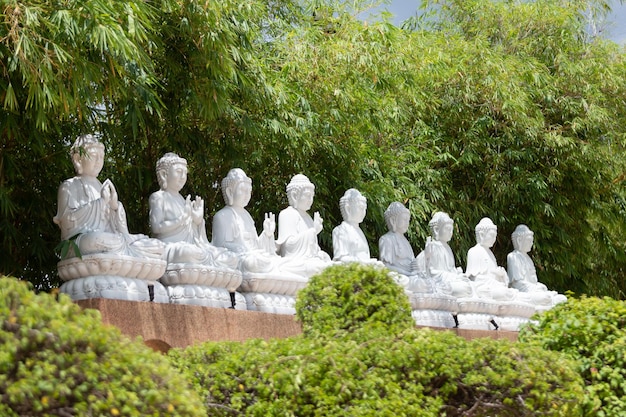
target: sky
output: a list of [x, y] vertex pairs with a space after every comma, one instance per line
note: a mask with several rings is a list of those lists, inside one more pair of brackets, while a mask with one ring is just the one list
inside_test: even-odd
[[[612, 1], [612, 12], [607, 18], [603, 33], [606, 37], [622, 45], [626, 44], [626, 4], [622, 4], [617, 0]], [[399, 25], [406, 19], [414, 14], [417, 8], [418, 0], [391, 0], [391, 4], [387, 5], [387, 10], [394, 15], [394, 24]]]

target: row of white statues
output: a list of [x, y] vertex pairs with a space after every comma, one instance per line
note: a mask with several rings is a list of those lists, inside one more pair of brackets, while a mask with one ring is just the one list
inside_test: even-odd
[[150, 195], [150, 225], [153, 237], [130, 234], [126, 225], [126, 215], [111, 180], [100, 182], [97, 178], [103, 166], [104, 147], [93, 134], [77, 138], [70, 152], [77, 176], [61, 183], [58, 195], [58, 211], [54, 219], [61, 229], [61, 239], [72, 245], [66, 257], [59, 262], [59, 274], [65, 282], [60, 289], [76, 299], [99, 297], [179, 303], [293, 314], [296, 292], [305, 286], [310, 277], [336, 262], [360, 262], [389, 268], [398, 283], [404, 287], [414, 309], [417, 324], [479, 328], [501, 327], [515, 329], [536, 310], [547, 309], [566, 298], [538, 282], [534, 264], [528, 254], [533, 244], [533, 232], [523, 225], [518, 226], [512, 236], [515, 250], [507, 256], [507, 271], [498, 265], [490, 248], [496, 241], [497, 228], [489, 218], [483, 218], [476, 227], [476, 245], [468, 251], [466, 272], [456, 266], [449, 243], [453, 233], [453, 220], [445, 213], [437, 212], [429, 223], [432, 234], [422, 252], [416, 257], [405, 235], [410, 223], [410, 211], [399, 202], [392, 203], [384, 213], [389, 232], [379, 239], [380, 260], [371, 257], [367, 240], [359, 225], [366, 216], [367, 204], [365, 197], [356, 189], [349, 189], [339, 201], [343, 222], [332, 231], [333, 258], [320, 249], [317, 236], [323, 230], [323, 222], [317, 211], [312, 217], [308, 214], [313, 202], [315, 187], [304, 174], [295, 175], [286, 188], [289, 206], [279, 213], [277, 222], [273, 213], [266, 213], [260, 234], [246, 208], [251, 198], [252, 182], [242, 169], [232, 169], [221, 183], [225, 206], [213, 217], [211, 242], [207, 239], [203, 199], [179, 194], [187, 180], [187, 161], [174, 153], [166, 153], [155, 165], [160, 190]]

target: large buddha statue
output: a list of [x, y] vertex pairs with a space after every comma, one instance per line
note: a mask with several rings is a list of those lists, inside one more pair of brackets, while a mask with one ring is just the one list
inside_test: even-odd
[[[144, 293], [145, 283], [136, 283], [134, 279], [156, 281], [165, 270], [164, 243], [141, 234], [130, 234], [127, 225], [126, 213], [113, 183], [108, 179], [101, 183], [98, 178], [104, 162], [105, 148], [95, 135], [85, 135], [77, 138], [70, 151], [70, 155], [77, 175], [63, 182], [58, 191], [58, 209], [53, 221], [60, 226], [62, 240], [66, 241], [70, 248], [65, 257], [59, 263], [59, 275], [66, 281], [97, 276], [98, 280], [77, 281], [66, 287], [72, 298], [106, 297], [106, 292], [119, 294], [107, 298], [134, 299], [130, 292]], [[77, 288], [81, 284], [85, 288]], [[128, 295], [122, 294], [128, 290]]]
[[383, 265], [376, 259], [370, 257], [370, 253], [369, 246], [364, 234], [359, 225], [364, 220], [367, 208], [367, 202], [365, 197], [357, 190], [353, 188], [346, 191], [341, 198], [339, 203], [343, 221], [340, 225], [334, 228], [332, 233], [333, 249], [334, 254], [333, 261], [342, 262], [354, 262]]
[[451, 288], [451, 294], [456, 297], [464, 298], [473, 296], [473, 288], [472, 283], [463, 272], [460, 267], [456, 267], [453, 253], [448, 243], [452, 238], [454, 227], [454, 222], [447, 213], [441, 212], [436, 212], [429, 223], [432, 238], [428, 239], [425, 247], [426, 257], [427, 275], [433, 279], [446, 282]]
[[[166, 244], [167, 270], [160, 281], [167, 285], [172, 303], [189, 304], [216, 307], [235, 307], [236, 290], [242, 282], [241, 274], [238, 269], [239, 259], [235, 253], [224, 248], [219, 248], [208, 242], [204, 217], [204, 201], [197, 195], [193, 200], [190, 195], [183, 197], [180, 192], [186, 183], [188, 170], [186, 160], [174, 153], [167, 153], [156, 162], [156, 174], [160, 189], [152, 194], [149, 199], [150, 211], [150, 225], [154, 236]], [[239, 296], [238, 308], [243, 308], [245, 301]]]
[[538, 281], [536, 269], [533, 261], [527, 253], [532, 249], [534, 241], [534, 234], [527, 226], [522, 224], [517, 226], [511, 236], [514, 249], [507, 257], [507, 272], [511, 282], [510, 286], [522, 292], [547, 294], [551, 297], [553, 305], [568, 300], [565, 296], [554, 291], [550, 291], [545, 285]]
[[315, 187], [305, 175], [297, 174], [291, 180], [286, 189], [289, 205], [279, 213], [278, 224], [278, 236], [279, 254], [284, 257], [301, 260], [301, 274], [308, 277], [320, 271], [331, 264], [330, 256], [319, 247], [317, 236], [323, 229], [323, 221], [318, 212], [315, 212], [313, 219], [308, 213], [313, 201]]

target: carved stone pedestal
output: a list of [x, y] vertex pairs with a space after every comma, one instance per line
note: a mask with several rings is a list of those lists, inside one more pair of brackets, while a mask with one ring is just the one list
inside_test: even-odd
[[151, 301], [163, 303], [169, 303], [169, 298], [163, 285], [157, 281], [166, 269], [166, 262], [158, 259], [141, 259], [123, 255], [109, 254], [92, 254], [79, 257], [72, 257], [58, 262], [58, 269], [59, 275], [65, 282], [60, 288], [60, 292], [67, 294], [74, 300], [81, 300], [95, 298], [102, 298], [135, 301]]
[[242, 281], [241, 273], [237, 270], [223, 269], [196, 264], [169, 264], [161, 280], [166, 286], [171, 303], [221, 308], [232, 308], [232, 294], [234, 295], [235, 309], [242, 310], [247, 309], [245, 298], [236, 291]]
[[104, 275], [98, 275], [89, 277], [73, 279], [62, 284], [59, 292], [67, 294], [74, 300], [82, 300], [96, 298], [101, 298], [134, 301], [151, 301], [161, 303], [169, 303], [169, 299], [167, 291], [163, 285], [156, 281], [150, 281], [116, 276]]
[[456, 298], [445, 294], [433, 294], [415, 293], [407, 292], [412, 309], [412, 315], [417, 325], [425, 326], [451, 328], [455, 327], [454, 315], [458, 309]]
[[244, 293], [247, 306], [249, 311], [257, 311], [276, 314], [294, 315], [296, 314], [295, 305], [295, 296], [264, 293]]

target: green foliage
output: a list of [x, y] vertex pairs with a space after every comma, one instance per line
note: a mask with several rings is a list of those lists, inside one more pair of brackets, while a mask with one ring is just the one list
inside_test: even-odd
[[579, 372], [586, 384], [586, 393], [584, 401], [585, 416], [614, 416], [626, 413], [626, 361], [623, 355], [626, 341], [626, 303], [609, 298], [583, 297], [579, 299], [572, 299], [542, 314], [536, 324], [524, 328], [520, 335], [520, 340], [538, 345], [543, 348], [568, 354], [577, 361]]
[[489, 339], [481, 339], [469, 342], [448, 332], [408, 329], [395, 335], [374, 328], [361, 328], [357, 337], [320, 338], [302, 337], [271, 341], [253, 340], [242, 343], [208, 343], [170, 352], [172, 363], [184, 372], [205, 399], [210, 416], [244, 415], [249, 416], [470, 416], [580, 416], [579, 399], [582, 395], [582, 384], [571, 363], [560, 355], [537, 347]]
[[172, 369], [167, 360], [138, 341], [132, 342], [121, 335], [118, 329], [103, 325], [96, 310], [82, 310], [62, 294], [59, 300], [48, 294], [37, 295], [28, 288], [27, 284], [8, 277], [0, 277], [0, 414], [4, 416], [67, 416], [71, 415], [178, 416], [203, 416], [204, 409], [194, 392], [187, 388], [183, 379]]
[[390, 332], [409, 328], [414, 325], [408, 300], [402, 288], [394, 282], [388, 269], [352, 263], [345, 265], [338, 265], [327, 268], [319, 274], [312, 277], [306, 287], [299, 291], [296, 304], [297, 318], [302, 324], [304, 334], [317, 337], [324, 336], [331, 337], [342, 332], [353, 332], [365, 326], [383, 326]]

